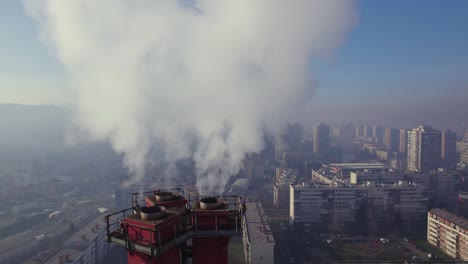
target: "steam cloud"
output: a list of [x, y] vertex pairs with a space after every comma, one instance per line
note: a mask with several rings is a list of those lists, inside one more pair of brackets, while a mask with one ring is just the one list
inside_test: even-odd
[[246, 154], [262, 151], [264, 131], [279, 132], [289, 122], [301, 119], [315, 85], [308, 65], [312, 56], [330, 55], [356, 20], [352, 1], [330, 0], [317, 1], [311, 0], [282, 1], [278, 0], [133, 0], [24, 0], [24, 6], [27, 14], [37, 22], [43, 39], [49, 44], [65, 67], [75, 88], [78, 124], [97, 140], [109, 140], [117, 152], [125, 153], [125, 162], [136, 178], [143, 177], [147, 162], [154, 162], [152, 152], [160, 153], [167, 165], [188, 157], [194, 161], [197, 175], [197, 186], [202, 193], [221, 193], [230, 176], [239, 172]]

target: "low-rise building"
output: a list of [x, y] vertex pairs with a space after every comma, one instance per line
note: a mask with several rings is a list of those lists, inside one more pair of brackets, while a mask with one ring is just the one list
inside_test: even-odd
[[347, 177], [350, 172], [357, 171], [368, 171], [381, 170], [386, 168], [385, 164], [379, 163], [331, 163], [329, 164], [323, 164], [321, 170], [326, 174], [333, 174], [337, 176], [343, 177]]
[[243, 196], [245, 196], [246, 193], [250, 185], [250, 179], [248, 178], [237, 178], [231, 186], [228, 191], [228, 194], [235, 194]]
[[388, 150], [382, 149], [376, 149], [375, 152], [375, 154], [379, 160], [383, 160], [386, 161], [390, 159], [388, 158], [392, 155], [391, 154]]
[[276, 179], [275, 184], [273, 188], [273, 202], [276, 207], [279, 208], [285, 209], [289, 207], [289, 197], [290, 199], [289, 190], [289, 184], [295, 184], [298, 179], [298, 175], [299, 173], [297, 169], [291, 169], [286, 167], [276, 168]]
[[297, 169], [293, 169], [286, 167], [279, 167], [281, 168], [276, 168], [276, 172], [275, 174], [276, 180], [276, 184], [280, 184], [283, 182], [290, 180], [294, 180], [298, 178], [299, 176], [299, 172]]
[[260, 203], [248, 202], [246, 204], [247, 209], [244, 215], [243, 228], [243, 239], [245, 262], [247, 264], [251, 264], [274, 263], [274, 254], [275, 242], [266, 216]]
[[403, 159], [394, 158], [390, 159], [390, 168], [396, 170], [401, 171], [405, 171], [407, 167], [407, 164], [406, 159]]
[[276, 207], [281, 209], [285, 209], [289, 207], [289, 201], [290, 197], [289, 192], [289, 185], [274, 185], [273, 188], [273, 202]]
[[63, 263], [78, 264], [86, 263], [87, 264], [99, 264], [103, 257], [107, 255], [109, 251], [109, 245], [106, 240], [106, 231], [104, 217], [107, 213], [102, 213], [65, 239], [63, 242], [62, 248], [55, 252], [55, 254], [48, 258], [44, 263], [49, 264]]
[[429, 243], [438, 248], [453, 258], [468, 262], [468, 220], [465, 219], [440, 208], [434, 208], [428, 212], [427, 239]]

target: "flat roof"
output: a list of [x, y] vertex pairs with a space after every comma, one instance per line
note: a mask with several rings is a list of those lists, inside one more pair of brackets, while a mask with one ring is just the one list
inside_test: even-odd
[[455, 224], [461, 227], [466, 230], [468, 230], [468, 220], [449, 212], [443, 209], [439, 208], [435, 208], [430, 210], [431, 213], [439, 216], [450, 222]]
[[[79, 249], [85, 249], [89, 246], [89, 242], [99, 236], [104, 239], [103, 231], [105, 233], [106, 226], [104, 216], [109, 213], [105, 212], [98, 215], [80, 229], [76, 231], [69, 236], [64, 240], [62, 244], [62, 248], [57, 251], [43, 263], [46, 264], [54, 264], [59, 263], [59, 257], [68, 255], [70, 260], [71, 261], [75, 261], [87, 252]], [[95, 228], [97, 224], [98, 228]]]
[[336, 184], [338, 185], [330, 184], [310, 184], [308, 183], [303, 185], [301, 184], [290, 184], [295, 189], [317, 189], [330, 190], [341, 189], [339, 190], [348, 189], [362, 190], [369, 189], [387, 189], [418, 188], [428, 188], [424, 185], [416, 184], [411, 182], [401, 181], [397, 181], [399, 182], [384, 184], [368, 184], [370, 185], [364, 184], [348, 184], [350, 185], [342, 184]]
[[260, 203], [252, 202], [246, 202], [247, 209], [244, 215], [244, 218], [246, 222], [247, 231], [249, 242], [254, 244], [263, 243], [273, 243], [275, 242], [266, 216]]
[[250, 180], [247, 178], [240, 178], [236, 179], [234, 183], [231, 185], [234, 187], [240, 188], [244, 188], [248, 182]]
[[381, 163], [330, 163], [329, 165], [333, 167], [336, 167], [342, 170], [357, 169], [381, 169], [385, 168], [385, 165]]

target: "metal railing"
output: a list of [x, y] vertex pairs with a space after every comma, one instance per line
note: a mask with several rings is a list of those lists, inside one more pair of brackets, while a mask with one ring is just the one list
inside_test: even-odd
[[[146, 254], [150, 256], [156, 256], [161, 254], [173, 247], [183, 243], [190, 238], [205, 237], [223, 237], [238, 236], [242, 235], [242, 221], [241, 200], [239, 196], [226, 196], [222, 197], [225, 203], [225, 214], [220, 214], [213, 210], [214, 223], [204, 223], [210, 216], [210, 211], [195, 210], [189, 206], [204, 197], [177, 188], [178, 194], [183, 194], [188, 202], [187, 210], [175, 215], [173, 219], [169, 218], [167, 223], [161, 223], [155, 228], [149, 228], [139, 225], [127, 222], [122, 222], [122, 220], [137, 213], [139, 209], [138, 194], [132, 194], [132, 200], [134, 207], [128, 208], [105, 216], [107, 236], [107, 241], [125, 248], [132, 251], [138, 251]], [[143, 193], [146, 195], [151, 195], [155, 192], [153, 191]], [[174, 229], [172, 234], [168, 237], [168, 230]], [[128, 233], [131, 228], [133, 234]], [[124, 224], [124, 228], [120, 227]], [[146, 232], [146, 236], [142, 235]]]
[[143, 194], [144, 197], [151, 196], [156, 194], [159, 192], [171, 192], [178, 195], [185, 196], [186, 191], [184, 189], [180, 188], [173, 188], [169, 189], [157, 189], [149, 191], [146, 191], [142, 193], [132, 193], [132, 205], [133, 207], [137, 207], [140, 206], [139, 203], [139, 198], [140, 194]]

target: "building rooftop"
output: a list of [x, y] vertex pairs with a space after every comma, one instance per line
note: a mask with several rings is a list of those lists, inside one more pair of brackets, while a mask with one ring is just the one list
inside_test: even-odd
[[461, 227], [466, 230], [468, 230], [468, 220], [449, 212], [443, 209], [437, 208], [435, 208], [430, 210], [431, 213], [436, 215]]
[[247, 184], [249, 180], [248, 178], [238, 178], [232, 185], [234, 186], [232, 187], [243, 188], [247, 185]]
[[[98, 239], [104, 239], [104, 236], [106, 224], [104, 218], [104, 216], [109, 213], [101, 213], [85, 225], [80, 229], [76, 231], [66, 238], [63, 242], [62, 248], [57, 251], [43, 263], [48, 264], [54, 264], [59, 263], [59, 259], [64, 258], [68, 256], [70, 262], [75, 261], [80, 258], [81, 258], [91, 241], [99, 237]], [[67, 264], [67, 261], [63, 262]]]
[[337, 168], [341, 170], [354, 170], [373, 169], [381, 169], [385, 168], [385, 165], [381, 163], [330, 163], [329, 166]]
[[273, 243], [275, 242], [266, 216], [261, 205], [257, 203], [253, 202], [247, 202], [246, 205], [247, 209], [244, 215], [246, 223], [248, 238], [251, 243]]
[[366, 182], [362, 184], [353, 184], [338, 182], [334, 182], [331, 184], [304, 183], [298, 184], [290, 184], [295, 189], [312, 188], [321, 189], [362, 189], [377, 188], [384, 189], [407, 188], [414, 188], [418, 187], [423, 188], [427, 188], [423, 185], [419, 185], [413, 182], [401, 181], [385, 184], [384, 183]]
[[247, 178], [237, 178], [229, 190], [230, 193], [243, 195], [247, 190], [248, 189], [250, 184], [250, 180]]
[[279, 187], [285, 187], [289, 186], [289, 185], [297, 182], [298, 176], [299, 173], [297, 169], [285, 168], [281, 168], [277, 169], [277, 175], [275, 185]]
[[437, 174], [441, 175], [442, 174], [455, 174], [454, 172], [450, 172], [441, 170], [425, 172], [417, 171], [402, 171], [393, 169], [383, 168], [385, 169], [380, 169], [365, 171], [365, 170], [353, 172], [350, 173], [354, 173], [358, 175], [371, 175], [369, 174], [376, 175], [390, 175], [388, 174], [397, 175], [406, 175], [411, 176], [422, 175]]

